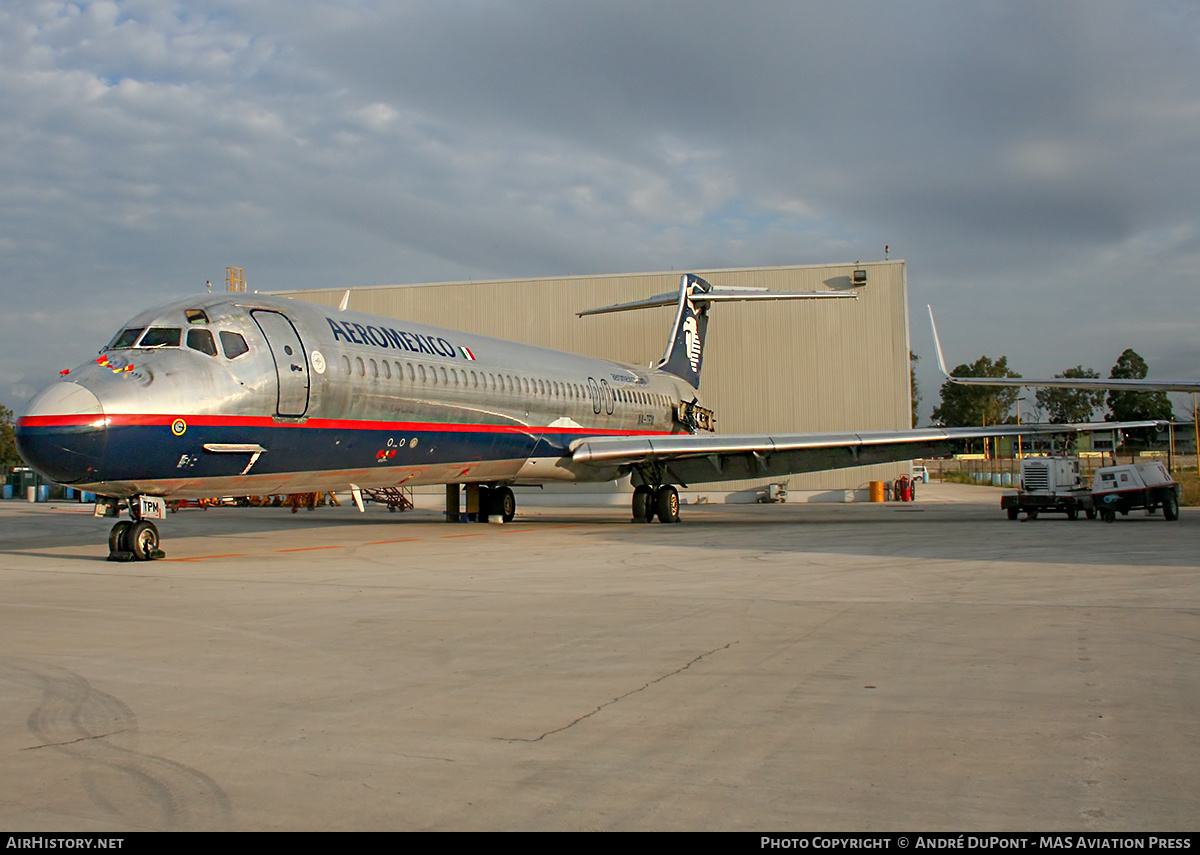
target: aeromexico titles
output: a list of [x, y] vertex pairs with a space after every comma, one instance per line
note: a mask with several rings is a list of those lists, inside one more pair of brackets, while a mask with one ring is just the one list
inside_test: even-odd
[[163, 518], [167, 499], [351, 489], [358, 501], [361, 489], [437, 484], [464, 484], [480, 498], [482, 519], [493, 513], [511, 519], [516, 509], [511, 485], [561, 481], [606, 481], [631, 476], [633, 520], [678, 521], [677, 485], [768, 476], [906, 459], [946, 452], [954, 439], [1002, 433], [1051, 432], [1046, 426], [729, 436], [714, 433], [714, 415], [698, 399], [709, 309], [717, 301], [847, 298], [856, 292], [793, 293], [716, 287], [688, 273], [677, 292], [582, 313], [587, 314], [674, 305], [677, 309], [663, 357], [648, 369], [476, 335], [255, 294], [231, 293], [182, 300], [141, 313], [123, 326], [96, 359], [71, 370], [33, 399], [15, 427], [19, 451], [30, 464], [54, 481], [96, 493], [98, 517], [129, 512], [108, 534], [111, 559], [146, 559], [162, 556], [154, 520]]

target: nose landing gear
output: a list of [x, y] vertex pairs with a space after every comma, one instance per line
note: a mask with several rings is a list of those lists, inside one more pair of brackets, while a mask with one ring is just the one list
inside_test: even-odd
[[151, 521], [139, 520], [135, 522], [122, 521], [115, 524], [109, 534], [109, 552], [108, 560], [121, 562], [154, 560], [165, 556], [165, 552], [159, 547], [159, 535], [156, 527]]
[[[154, 523], [142, 517], [142, 504], [140, 500], [130, 499], [127, 506], [132, 520], [123, 520], [116, 523], [110, 531], [108, 539], [109, 551], [108, 560], [120, 562], [153, 560], [165, 557], [165, 552], [159, 547], [159, 533]], [[97, 502], [97, 516], [114, 516], [120, 513], [120, 506], [116, 499], [103, 499]]]

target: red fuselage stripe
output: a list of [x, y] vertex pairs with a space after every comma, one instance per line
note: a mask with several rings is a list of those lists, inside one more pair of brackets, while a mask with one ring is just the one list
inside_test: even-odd
[[525, 434], [584, 434], [598, 436], [623, 436], [668, 435], [668, 431], [646, 431], [576, 427], [503, 425], [336, 419], [310, 418], [302, 422], [277, 421], [270, 417], [143, 414], [121, 414], [111, 415], [86, 414], [80, 415], [26, 416], [19, 418], [18, 425], [25, 427], [108, 427], [131, 426], [169, 426], [181, 418], [190, 428], [203, 426], [272, 428], [432, 431]]

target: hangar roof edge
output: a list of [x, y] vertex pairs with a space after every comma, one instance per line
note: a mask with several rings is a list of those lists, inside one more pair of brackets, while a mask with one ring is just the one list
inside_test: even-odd
[[455, 280], [436, 282], [380, 284], [376, 285], [335, 285], [293, 289], [265, 290], [256, 292], [269, 295], [287, 296], [315, 291], [360, 291], [407, 288], [502, 284], [518, 282], [571, 281], [581, 281], [619, 277], [641, 277], [677, 275], [688, 272], [707, 277], [715, 274], [760, 271], [804, 270], [844, 267], [874, 267], [906, 264], [905, 258], [870, 261], [856, 261], [770, 266], [751, 266], [727, 268], [694, 268], [657, 271], [526, 277], [512, 277], [499, 279]]

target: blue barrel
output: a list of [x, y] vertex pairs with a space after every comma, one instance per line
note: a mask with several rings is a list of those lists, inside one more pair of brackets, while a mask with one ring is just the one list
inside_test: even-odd
[[37, 502], [47, 502], [49, 499], [49, 485], [40, 485], [37, 489]]
[[3, 485], [3, 498], [7, 500], [13, 498], [13, 485], [7, 483]]

